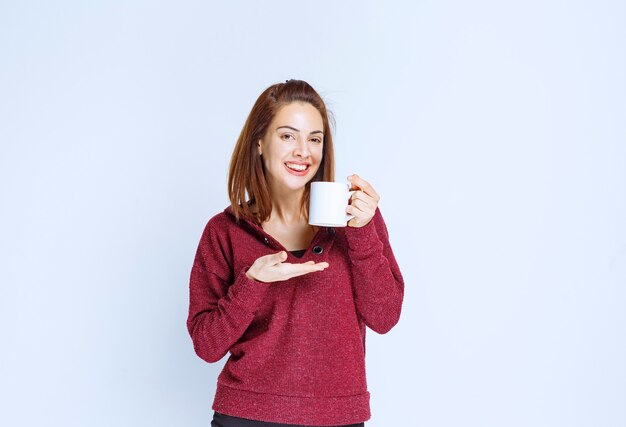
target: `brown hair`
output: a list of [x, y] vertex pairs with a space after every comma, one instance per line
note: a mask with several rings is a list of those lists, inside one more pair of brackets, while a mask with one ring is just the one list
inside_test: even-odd
[[[320, 112], [323, 122], [323, 154], [320, 166], [314, 177], [306, 183], [301, 206], [301, 211], [308, 220], [308, 209], [310, 193], [310, 182], [314, 181], [334, 181], [334, 154], [331, 131], [329, 121], [329, 113], [334, 130], [335, 124], [332, 112], [327, 112], [326, 106], [320, 95], [305, 81], [292, 79], [268, 87], [258, 98], [245, 122], [234, 149], [230, 162], [228, 182], [228, 194], [233, 212], [238, 223], [240, 217], [244, 216], [260, 226], [270, 215], [272, 207], [271, 198], [263, 167], [263, 163], [257, 149], [257, 141], [262, 139], [279, 109], [288, 104], [295, 102], [309, 103]], [[254, 202], [259, 210], [255, 216], [250, 207]], [[250, 200], [246, 202], [245, 197], [247, 191]]]

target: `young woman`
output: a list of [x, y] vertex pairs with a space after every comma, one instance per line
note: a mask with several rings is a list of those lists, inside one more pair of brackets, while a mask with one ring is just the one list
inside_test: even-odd
[[365, 325], [382, 335], [399, 321], [404, 291], [403, 279], [390, 245], [387, 229], [378, 205], [380, 197], [369, 182], [356, 175], [349, 177], [353, 194], [345, 211], [354, 216], [345, 227], [318, 227], [307, 224], [310, 181], [334, 181], [333, 143], [326, 106], [318, 93], [305, 81], [290, 80], [269, 87], [257, 99], [237, 141], [230, 165], [228, 185], [230, 205], [209, 220], [200, 239], [190, 278], [190, 301], [187, 325], [196, 353], [207, 362], [217, 362], [230, 351], [230, 355], [217, 380], [212, 427], [327, 426], [362, 426], [371, 417], [365, 367]]

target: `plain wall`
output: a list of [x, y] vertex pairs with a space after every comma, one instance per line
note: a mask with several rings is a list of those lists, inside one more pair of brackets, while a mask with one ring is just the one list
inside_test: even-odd
[[323, 96], [336, 119], [337, 181], [355, 172], [371, 183], [381, 196], [380, 206], [406, 284], [401, 322], [385, 336], [367, 331], [367, 370], [373, 416], [367, 426], [491, 427], [626, 426], [626, 375], [626, 59], [625, 2], [616, 1], [476, 1], [373, 2], [369, 1], [264, 2], [156, 1], [5, 1], [0, 4], [0, 360], [1, 426], [209, 426], [216, 379], [224, 363], [207, 364], [196, 356], [186, 329], [189, 272], [205, 222], [227, 205], [226, 178], [233, 145], [257, 96], [269, 85], [292, 78], [307, 80]]

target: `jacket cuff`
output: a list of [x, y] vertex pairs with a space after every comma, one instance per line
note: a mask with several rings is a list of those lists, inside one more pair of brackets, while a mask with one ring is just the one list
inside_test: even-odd
[[347, 226], [345, 230], [345, 234], [349, 249], [355, 251], [359, 251], [371, 247], [374, 242], [378, 241], [378, 234], [377, 234], [374, 222], [374, 218], [372, 218], [368, 224], [362, 227], [353, 227]]
[[250, 266], [245, 266], [240, 271], [233, 285], [229, 287], [229, 293], [232, 301], [236, 302], [239, 306], [250, 313], [255, 314], [258, 307], [266, 293], [271, 283], [260, 282], [249, 278], [246, 273]]

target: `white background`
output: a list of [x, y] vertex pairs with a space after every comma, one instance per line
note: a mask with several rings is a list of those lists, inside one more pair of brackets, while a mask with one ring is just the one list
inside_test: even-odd
[[210, 2], [206, 1], [3, 1], [0, 5], [0, 337], [0, 424], [7, 426], [209, 426], [216, 378], [225, 361], [207, 365], [195, 355], [186, 328], [189, 271], [204, 224], [227, 205], [226, 183], [229, 158], [244, 121], [258, 95], [269, 85], [291, 78], [306, 80], [323, 96], [336, 118], [337, 181], [357, 172], [378, 190], [391, 241], [405, 280], [405, 298], [400, 323], [385, 336], [368, 330], [367, 366], [373, 416], [366, 426], [491, 427], [626, 426], [626, 30], [626, 4], [622, 1], [443, 1], [407, 2], [321, 1]]

